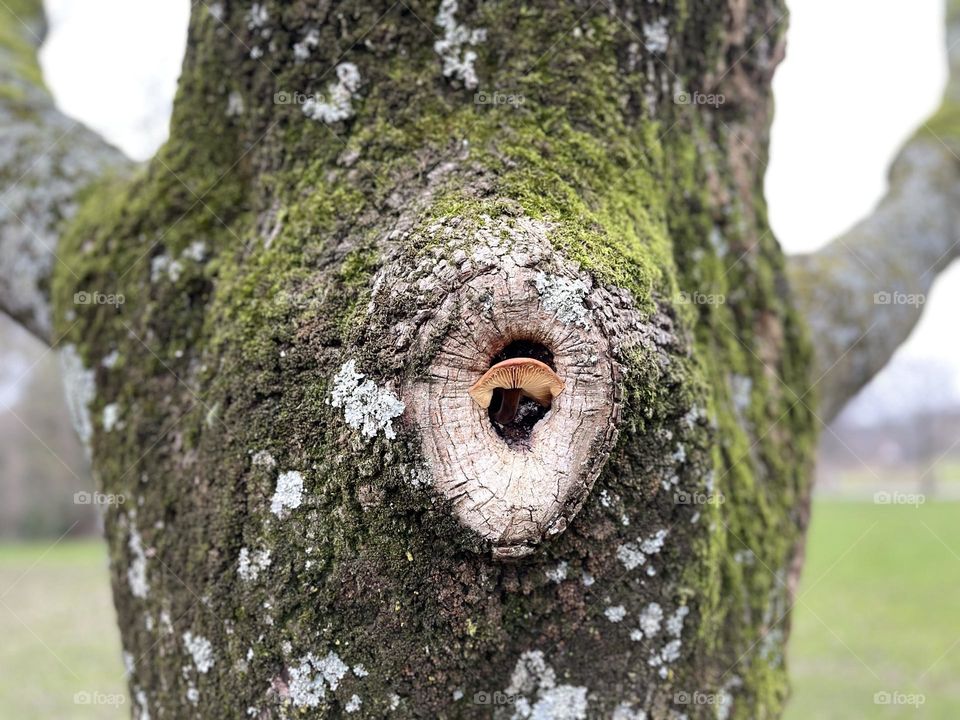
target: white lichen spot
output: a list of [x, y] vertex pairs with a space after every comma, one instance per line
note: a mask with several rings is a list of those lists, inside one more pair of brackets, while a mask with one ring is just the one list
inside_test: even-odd
[[658, 603], [654, 602], [649, 604], [642, 612], [639, 619], [640, 628], [646, 638], [652, 638], [659, 632], [663, 617], [663, 611], [661, 607]]
[[356, 664], [352, 670], [355, 676], [361, 678], [365, 677], [369, 675], [369, 673], [362, 664]]
[[668, 533], [664, 528], [655, 533], [655, 535], [642, 542], [640, 547], [641, 551], [647, 555], [657, 554], [662, 549], [666, 537]]
[[617, 550], [617, 556], [620, 562], [625, 566], [627, 570], [632, 570], [643, 565], [646, 561], [646, 557], [637, 544], [632, 542], [628, 542], [619, 546]]
[[617, 623], [621, 622], [626, 616], [626, 610], [624, 606], [620, 605], [616, 606], [607, 607], [604, 612], [605, 616], [610, 622]]
[[265, 5], [261, 3], [253, 3], [247, 15], [247, 27], [251, 30], [263, 32], [267, 27], [269, 19], [269, 14]]
[[542, 651], [529, 651], [522, 654], [515, 667], [510, 684], [506, 691], [508, 695], [519, 696], [514, 707], [513, 720], [523, 719], [536, 720], [584, 720], [587, 716], [587, 688], [569, 685], [557, 685], [555, 671], [547, 664]]
[[199, 690], [195, 686], [191, 685], [187, 688], [186, 696], [187, 700], [193, 705], [197, 705], [199, 701], [200, 695]]
[[212, 644], [205, 638], [187, 631], [182, 636], [183, 643], [187, 651], [190, 655], [199, 673], [204, 674], [208, 672], [213, 666], [215, 661]]
[[[199, 263], [204, 262], [208, 254], [207, 244], [201, 240], [195, 240], [190, 243], [186, 249], [182, 252], [181, 256], [189, 260]], [[242, 98], [241, 100], [241, 113], [242, 111]]]
[[535, 285], [541, 296], [541, 302], [544, 308], [553, 313], [562, 323], [573, 323], [581, 327], [587, 327], [588, 310], [584, 302], [590, 288], [582, 281], [559, 276], [550, 276], [539, 272], [535, 279]]
[[178, 281], [181, 276], [183, 269], [182, 263], [178, 260], [174, 260], [164, 253], [156, 256], [151, 259], [150, 272], [150, 280], [154, 285], [165, 277], [174, 283]]
[[353, 713], [359, 711], [361, 707], [362, 703], [361, 698], [357, 695], [353, 694], [349, 700], [344, 707], [344, 708], [347, 713]]
[[113, 350], [101, 359], [101, 364], [104, 368], [111, 369], [115, 367], [120, 358], [120, 354], [118, 350]]
[[639, 642], [644, 639], [644, 635], [641, 629], [633, 629], [630, 634], [630, 639], [635, 642]]
[[554, 583], [558, 584], [567, 578], [568, 570], [568, 561], [562, 561], [555, 567], [545, 572], [547, 579]]
[[327, 95], [322, 97], [310, 97], [302, 104], [302, 112], [309, 118], [328, 124], [349, 119], [355, 114], [351, 102], [357, 95], [361, 82], [359, 70], [353, 63], [345, 62], [336, 66], [337, 82], [329, 84], [327, 88]]
[[301, 506], [304, 486], [303, 477], [299, 471], [287, 471], [279, 475], [277, 482], [276, 489], [271, 501], [271, 512], [278, 517], [285, 517], [288, 509], [295, 509]]
[[59, 355], [69, 414], [75, 430], [83, 445], [89, 454], [90, 444], [93, 431], [93, 425], [90, 412], [90, 406], [95, 396], [96, 389], [94, 371], [85, 367], [75, 345], [69, 344], [64, 346]]
[[584, 587], [591, 587], [595, 583], [595, 579], [593, 575], [587, 572], [583, 572], [582, 577], [582, 583]]
[[299, 666], [290, 668], [289, 673], [291, 679], [289, 685], [290, 696], [294, 705], [300, 707], [317, 707], [325, 696], [327, 689], [336, 690], [341, 679], [350, 671], [348, 667], [335, 653], [331, 652], [325, 657], [319, 660], [313, 653], [309, 653], [300, 659]]
[[716, 716], [717, 720], [728, 720], [733, 708], [733, 696], [727, 689], [721, 689], [718, 694], [719, 696], [716, 706]]
[[229, 117], [238, 117], [244, 113], [245, 107], [243, 97], [238, 91], [233, 91], [228, 95], [226, 114]]
[[343, 408], [346, 421], [350, 426], [361, 431], [364, 436], [372, 438], [381, 430], [389, 440], [397, 437], [391, 423], [394, 417], [399, 417], [406, 407], [402, 401], [386, 389], [381, 389], [371, 380], [364, 380], [365, 376], [357, 372], [355, 360], [349, 360], [342, 367], [334, 379], [329, 403], [334, 407]]
[[276, 466], [276, 461], [272, 455], [267, 450], [261, 450], [254, 454], [252, 461], [252, 465], [256, 467], [261, 467], [271, 469]]
[[293, 49], [295, 61], [299, 63], [305, 61], [310, 57], [312, 50], [318, 46], [320, 38], [319, 31], [315, 28], [310, 28], [307, 32], [302, 40], [294, 44]]
[[666, 625], [666, 629], [669, 634], [675, 637], [679, 637], [683, 631], [684, 619], [689, 614], [689, 608], [686, 606], [680, 606], [670, 617], [667, 621]]
[[674, 453], [672, 454], [671, 459], [677, 464], [683, 464], [686, 460], [686, 450], [684, 446], [680, 444], [678, 444]]
[[486, 40], [486, 29], [472, 29], [459, 23], [455, 16], [458, 9], [458, 0], [442, 0], [435, 22], [444, 30], [444, 37], [434, 42], [434, 50], [443, 60], [442, 72], [443, 76], [449, 78], [453, 77], [462, 81], [466, 89], [473, 90], [479, 85], [474, 64], [477, 58], [476, 52], [465, 48], [465, 46], [476, 46]]
[[389, 698], [389, 708], [391, 711], [395, 710], [399, 707], [401, 700], [400, 696], [396, 693], [392, 693]]
[[680, 656], [681, 641], [675, 639], [668, 642], [661, 652], [661, 658], [666, 663], [671, 663], [676, 661]]
[[645, 23], [643, 27], [644, 41], [645, 46], [648, 51], [657, 54], [661, 54], [665, 53], [668, 47], [670, 39], [668, 32], [669, 19], [665, 18], [661, 18], [650, 23]]
[[245, 547], [240, 550], [238, 565], [238, 573], [241, 579], [248, 582], [255, 581], [263, 570], [270, 566], [271, 563], [270, 550], [259, 550], [252, 553]]
[[753, 382], [750, 377], [737, 374], [731, 374], [729, 378], [734, 406], [741, 415], [745, 413], [750, 404], [752, 392]]
[[102, 424], [105, 432], [112, 432], [118, 425], [120, 414], [120, 406], [116, 403], [109, 403], [104, 407], [102, 417]]
[[224, 9], [222, 3], [218, 2], [215, 2], [208, 5], [207, 9], [210, 15], [217, 21], [222, 22], [224, 15]]
[[617, 706], [610, 720], [647, 720], [647, 715], [645, 711], [641, 710], [634, 710], [632, 705], [624, 702]]
[[151, 720], [151, 718], [146, 693], [141, 689], [137, 688], [134, 693], [136, 708], [136, 720]]
[[134, 664], [134, 658], [132, 654], [124, 650], [122, 654], [125, 676], [129, 679], [133, 674], [135, 669]]
[[128, 544], [132, 559], [127, 570], [127, 578], [131, 593], [135, 597], [143, 599], [147, 597], [149, 586], [147, 579], [147, 560], [142, 541], [142, 537], [134, 524], [135, 516], [130, 515], [130, 536]]

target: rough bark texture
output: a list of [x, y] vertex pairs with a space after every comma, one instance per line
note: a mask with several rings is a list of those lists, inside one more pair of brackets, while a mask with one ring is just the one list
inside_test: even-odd
[[[814, 422], [808, 394], [812, 357], [788, 297], [782, 254], [768, 228], [762, 194], [772, 71], [782, 55], [786, 9], [775, 0], [665, 3], [313, 2], [197, 3], [168, 144], [130, 181], [112, 180], [90, 193], [59, 245], [52, 295], [78, 424], [91, 443], [94, 472], [103, 491], [128, 498], [105, 514], [115, 595], [137, 718], [457, 717], [581, 718], [777, 717], [788, 695], [784, 648], [807, 515]], [[531, 519], [518, 533], [524, 552], [496, 552], [505, 526], [478, 533], [449, 473], [478, 459], [457, 444], [497, 442], [464, 390], [515, 340], [542, 342], [554, 354], [558, 371], [583, 374], [535, 429], [532, 442], [570, 448], [586, 467], [545, 459], [537, 477], [568, 471], [546, 502], [537, 484], [520, 490]], [[73, 304], [80, 290], [126, 296], [123, 306]], [[436, 438], [449, 427], [440, 407], [466, 423], [447, 448]], [[503, 476], [479, 466], [464, 479], [489, 488]], [[574, 426], [576, 402], [595, 411], [585, 429]], [[693, 93], [724, 95], [723, 104], [692, 103]]]

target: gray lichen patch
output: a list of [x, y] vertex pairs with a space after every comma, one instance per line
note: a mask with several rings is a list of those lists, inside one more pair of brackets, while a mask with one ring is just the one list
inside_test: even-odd
[[644, 43], [647, 50], [652, 53], [659, 54], [665, 53], [669, 45], [670, 37], [668, 32], [669, 18], [659, 18], [657, 20], [644, 24], [643, 29]]
[[320, 98], [309, 97], [303, 104], [301, 112], [309, 118], [328, 124], [344, 121], [354, 116], [352, 101], [356, 96], [361, 84], [361, 77], [356, 64], [345, 62], [336, 66], [337, 81], [328, 85], [326, 95]]
[[373, 439], [380, 431], [389, 439], [394, 439], [396, 435], [392, 423], [393, 419], [401, 416], [405, 408], [405, 404], [387, 389], [378, 387], [372, 380], [365, 379], [365, 375], [356, 371], [356, 361], [351, 359], [344, 364], [334, 378], [329, 403], [334, 407], [343, 409], [346, 422], [353, 428], [360, 430], [365, 437]]
[[150, 589], [147, 578], [147, 560], [142, 538], [135, 524], [136, 515], [132, 512], [129, 517], [130, 534], [128, 543], [128, 547], [132, 558], [127, 569], [127, 579], [131, 594], [135, 597], [142, 599], [146, 598]]
[[90, 406], [96, 394], [96, 388], [94, 371], [85, 367], [75, 345], [67, 344], [62, 349], [59, 356], [68, 409], [73, 425], [81, 442], [89, 454], [93, 430]]
[[271, 500], [271, 512], [278, 517], [282, 518], [286, 517], [288, 510], [299, 508], [302, 502], [304, 487], [303, 475], [298, 471], [288, 471], [280, 474], [277, 481], [275, 492]]
[[434, 22], [444, 29], [444, 37], [434, 42], [434, 50], [441, 58], [443, 62], [442, 72], [444, 77], [459, 79], [468, 90], [477, 89], [478, 81], [475, 66], [477, 55], [469, 46], [476, 46], [486, 40], [486, 29], [472, 29], [460, 23], [456, 18], [458, 7], [458, 0], [442, 0], [439, 10]]
[[195, 635], [192, 632], [188, 631], [183, 634], [182, 639], [185, 648], [191, 657], [196, 668], [199, 673], [205, 674], [212, 668], [215, 663], [215, 659], [212, 645], [210, 641], [203, 636]]
[[514, 712], [511, 719], [548, 720], [585, 720], [588, 711], [587, 688], [565, 684], [558, 684], [555, 671], [546, 661], [544, 652], [537, 650], [524, 652], [516, 663], [506, 694], [515, 698]]
[[561, 322], [575, 324], [581, 327], [586, 327], [588, 312], [585, 302], [589, 289], [586, 284], [581, 280], [538, 273], [535, 280], [536, 287], [541, 296], [542, 305], [549, 311], [554, 313]]
[[161, 254], [151, 258], [150, 271], [150, 277], [151, 283], [157, 283], [165, 279], [175, 283], [179, 280], [183, 271], [183, 265], [179, 260], [173, 259], [168, 254]]
[[341, 680], [348, 674], [350, 668], [333, 652], [329, 652], [325, 657], [318, 658], [311, 652], [301, 658], [297, 666], [289, 668], [290, 681], [289, 686], [289, 696], [296, 707], [318, 707], [325, 697], [328, 689], [332, 691], [337, 689]]
[[618, 623], [622, 621], [626, 616], [626, 609], [622, 604], [617, 606], [611, 606], [606, 608], [604, 612], [605, 617], [611, 622]]
[[238, 574], [243, 581], [250, 582], [257, 580], [261, 572], [267, 569], [271, 564], [271, 552], [267, 549], [252, 551], [245, 547], [241, 549], [238, 560]]
[[627, 570], [633, 570], [645, 564], [648, 556], [659, 553], [664, 544], [668, 531], [662, 528], [646, 539], [637, 538], [635, 542], [622, 543], [617, 549], [617, 557]]
[[105, 432], [111, 432], [118, 427], [122, 427], [120, 408], [119, 403], [110, 403], [103, 407], [102, 421], [102, 425]]

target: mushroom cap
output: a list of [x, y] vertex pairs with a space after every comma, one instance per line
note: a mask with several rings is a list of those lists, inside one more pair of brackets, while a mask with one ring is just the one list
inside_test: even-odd
[[531, 358], [519, 357], [502, 361], [492, 366], [468, 391], [472, 399], [482, 408], [487, 408], [491, 405], [493, 391], [498, 388], [505, 389], [519, 389], [523, 395], [532, 399], [544, 406], [549, 406], [553, 398], [560, 394], [564, 387], [564, 381], [545, 363]]

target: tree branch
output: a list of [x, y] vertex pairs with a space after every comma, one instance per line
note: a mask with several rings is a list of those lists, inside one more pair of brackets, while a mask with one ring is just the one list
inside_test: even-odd
[[938, 275], [960, 254], [960, 237], [957, 232], [960, 215], [960, 2], [950, 0], [947, 21], [950, 75], [942, 106], [901, 150], [890, 171], [889, 188], [873, 214], [818, 252], [790, 257], [788, 270], [797, 305], [811, 328], [816, 350], [818, 387], [826, 420], [832, 418], [885, 364], [919, 321], [927, 294]]
[[45, 32], [45, 21], [40, 0], [21, 0], [0, 6], [0, 186], [0, 308], [45, 342], [51, 342], [51, 314], [49, 306], [49, 276], [57, 257], [56, 249], [60, 227], [77, 210], [79, 193], [107, 171], [126, 172], [132, 165], [121, 153], [87, 128], [56, 110], [52, 96], [45, 87], [37, 60], [37, 52]]

